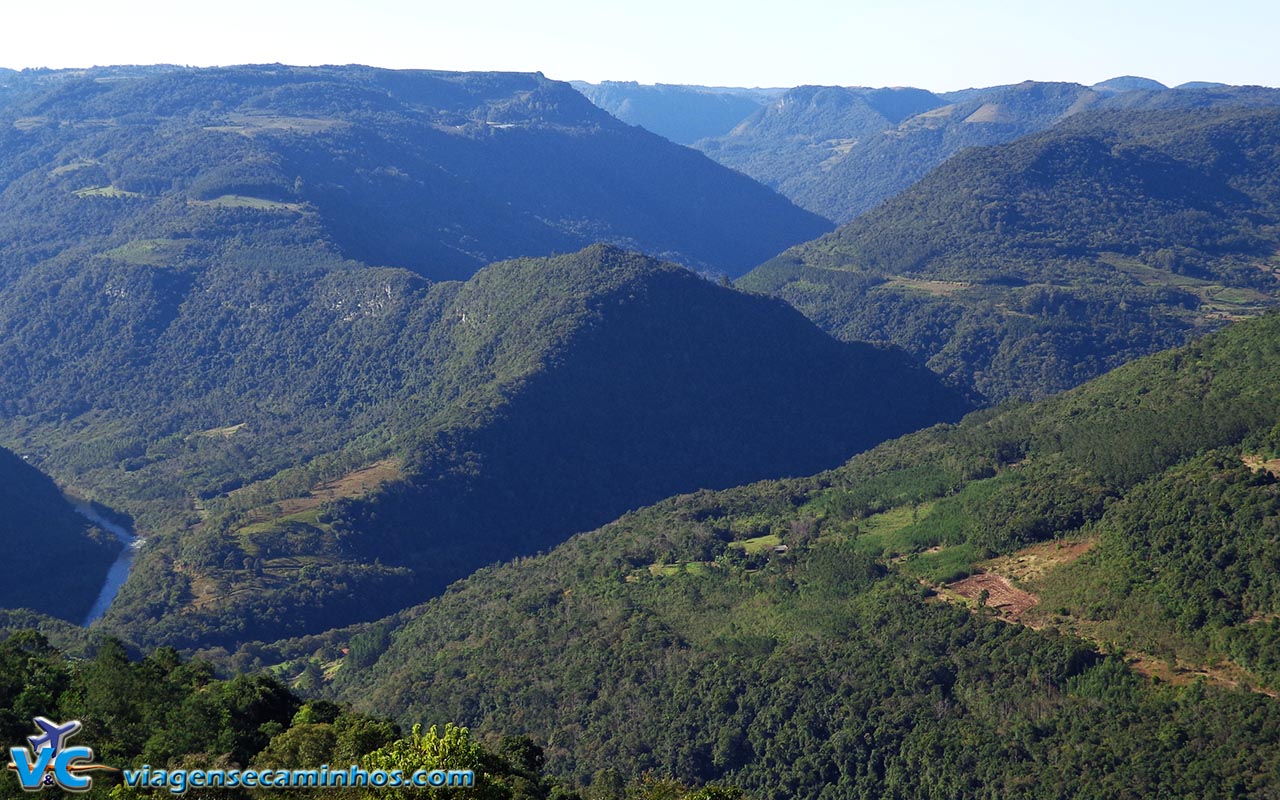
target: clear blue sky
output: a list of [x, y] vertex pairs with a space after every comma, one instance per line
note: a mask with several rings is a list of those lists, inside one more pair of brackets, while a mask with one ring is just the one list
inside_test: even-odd
[[0, 67], [70, 67], [127, 63], [176, 63], [202, 66], [271, 61], [296, 64], [359, 63], [396, 68], [542, 71], [552, 78], [756, 86], [789, 86], [806, 83], [850, 85], [911, 85], [938, 90], [1016, 82], [1026, 79], [1094, 82], [1121, 74], [1140, 74], [1172, 85], [1194, 79], [1280, 86], [1280, 2], [1221, 0], [1217, 2], [1086, 0], [1065, 3], [1001, 0], [902, 0], [892, 3], [845, 0], [712, 1], [674, 0], [620, 3], [604, 0], [452, 0], [446, 4], [427, 0], [284, 0], [117, 0], [64, 0], [60, 2], [8, 4], [0, 21]]

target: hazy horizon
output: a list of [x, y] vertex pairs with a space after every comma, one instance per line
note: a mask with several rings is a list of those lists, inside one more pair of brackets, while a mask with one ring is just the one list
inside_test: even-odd
[[1066, 7], [1017, 5], [999, 0], [978, 0], [961, 8], [932, 0], [911, 0], [893, 5], [802, 0], [788, 7], [718, 2], [695, 4], [658, 0], [639, 5], [605, 7], [580, 0], [538, 5], [499, 0], [455, 6], [424, 6], [404, 0], [373, 0], [359, 5], [341, 0], [268, 3], [233, 0], [214, 6], [183, 6], [143, 0], [107, 5], [73, 0], [55, 7], [28, 5], [10, 11], [0, 38], [0, 65], [10, 68], [86, 68], [93, 65], [168, 64], [205, 67], [256, 63], [357, 64], [400, 69], [541, 72], [554, 79], [742, 87], [787, 87], [799, 85], [910, 86], [946, 91], [1035, 80], [1093, 84], [1117, 76], [1138, 75], [1172, 86], [1191, 81], [1280, 86], [1280, 65], [1272, 56], [1271, 32], [1280, 28], [1280, 6], [1247, 0], [1206, 13], [1203, 6], [1180, 0], [1158, 4], [1145, 0], [1121, 6], [1088, 0]]
[[606, 83], [633, 84], [646, 87], [671, 86], [724, 90], [783, 91], [800, 86], [840, 86], [848, 88], [907, 88], [922, 89], [942, 94], [950, 92], [1018, 84], [1026, 82], [1046, 83], [1050, 82], [1073, 83], [1090, 87], [1113, 79], [1134, 78], [1155, 80], [1171, 88], [1176, 88], [1183, 83], [1203, 82], [1237, 86], [1257, 86], [1267, 88], [1280, 88], [1270, 84], [1191, 80], [1173, 84], [1145, 74], [1118, 74], [1087, 83], [1081, 80], [1037, 78], [1033, 77], [997, 81], [989, 84], [976, 84], [942, 89], [935, 86], [903, 83], [873, 84], [832, 84], [809, 81], [786, 85], [732, 84], [710, 84], [687, 81], [640, 81], [624, 77], [607, 77], [596, 80], [548, 75], [542, 70], [493, 70], [481, 69], [467, 70], [436, 66], [426, 67], [383, 67], [375, 64], [359, 63], [327, 63], [303, 64], [276, 61], [270, 62], [257, 62], [200, 65], [160, 62], [122, 62], [60, 67], [9, 67], [0, 65], [0, 69], [10, 69], [18, 72], [29, 71], [71, 72], [101, 69], [139, 67], [171, 67], [175, 69], [223, 69], [241, 67], [278, 65], [301, 68], [356, 67], [412, 71], [418, 70], [448, 72], [505, 72], [535, 74], [540, 73], [549, 78], [569, 83], [588, 83], [597, 85]]

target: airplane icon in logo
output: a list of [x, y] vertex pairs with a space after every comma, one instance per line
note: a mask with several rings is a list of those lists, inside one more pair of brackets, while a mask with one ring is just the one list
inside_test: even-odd
[[80, 721], [72, 721], [59, 725], [44, 717], [35, 717], [34, 722], [44, 732], [40, 735], [27, 737], [33, 752], [37, 753], [45, 747], [51, 747], [56, 755], [64, 747], [64, 741], [79, 731], [82, 726]]
[[71, 745], [68, 740], [82, 729], [81, 721], [74, 720], [60, 724], [44, 717], [35, 717], [33, 721], [40, 733], [26, 737], [31, 748], [9, 747], [10, 760], [7, 769], [15, 773], [23, 791], [37, 791], [55, 785], [69, 792], [82, 792], [90, 789], [93, 779], [84, 773], [96, 771], [117, 771], [114, 767], [93, 763], [94, 753], [91, 747]]

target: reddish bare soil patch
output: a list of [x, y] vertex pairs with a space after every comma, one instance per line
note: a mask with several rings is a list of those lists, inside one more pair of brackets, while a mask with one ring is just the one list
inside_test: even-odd
[[992, 573], [982, 573], [947, 585], [947, 588], [963, 597], [977, 602], [984, 589], [987, 593], [986, 606], [998, 609], [1001, 614], [1016, 621], [1026, 611], [1036, 605], [1039, 601], [1035, 595], [1016, 588], [1003, 576]]

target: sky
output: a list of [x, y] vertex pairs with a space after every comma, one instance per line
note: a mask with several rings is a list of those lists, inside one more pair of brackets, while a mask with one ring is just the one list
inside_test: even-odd
[[452, 0], [446, 4], [427, 0], [217, 0], [208, 3], [185, 0], [67, 0], [40, 4], [29, 0], [0, 9], [0, 65], [11, 68], [166, 63], [199, 66], [278, 62], [302, 65], [359, 63], [392, 68], [539, 71], [554, 79], [613, 80], [734, 86], [854, 85], [877, 86], [911, 85], [939, 91], [1038, 80], [1063, 80], [1089, 84], [1120, 75], [1141, 75], [1172, 85], [1194, 80], [1280, 86], [1276, 36], [1280, 31], [1280, 1], [1222, 0], [1212, 3], [1171, 0], [1078, 0], [1068, 3], [1002, 0], [868, 2], [837, 0], [647, 0], [643, 3], [602, 0]]

